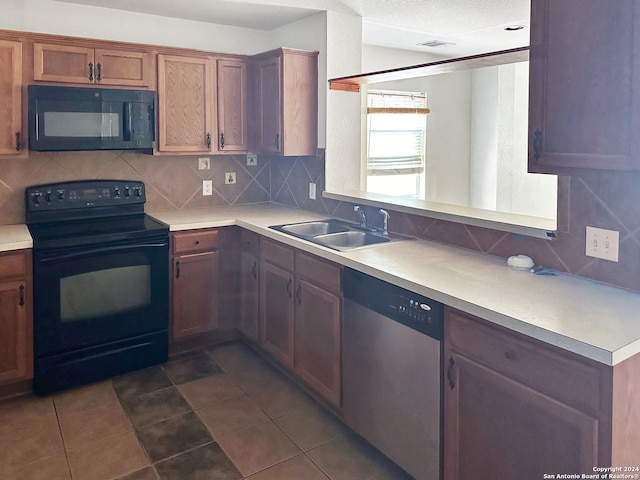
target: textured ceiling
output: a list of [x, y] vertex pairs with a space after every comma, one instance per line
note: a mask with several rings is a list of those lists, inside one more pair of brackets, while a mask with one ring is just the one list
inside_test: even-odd
[[178, 2], [174, 0], [57, 0], [68, 2], [158, 15], [263, 30], [269, 30], [323, 11], [335, 11], [363, 16], [363, 43], [399, 48], [429, 51], [426, 47], [418, 47], [418, 43], [433, 40], [442, 40], [456, 44], [448, 49], [456, 54], [511, 48], [528, 45], [528, 29], [518, 32], [505, 32], [504, 27], [515, 24], [529, 26], [529, 0], [249, 0], [193, 0]]

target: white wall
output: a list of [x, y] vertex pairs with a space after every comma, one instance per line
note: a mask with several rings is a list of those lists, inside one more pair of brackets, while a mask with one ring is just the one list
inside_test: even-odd
[[[361, 170], [360, 166], [361, 150], [361, 129], [362, 115], [361, 96], [357, 93], [332, 90], [327, 90], [327, 122], [325, 175], [327, 188], [334, 190], [361, 189]], [[334, 12], [327, 12], [327, 78], [333, 78], [361, 73], [362, 45], [362, 17]]]

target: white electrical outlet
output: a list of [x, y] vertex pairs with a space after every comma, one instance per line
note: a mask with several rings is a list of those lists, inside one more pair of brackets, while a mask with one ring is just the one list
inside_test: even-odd
[[316, 198], [316, 184], [314, 183], [309, 183], [309, 197], [311, 200], [315, 200]]
[[235, 184], [236, 182], [236, 172], [226, 172], [225, 175], [225, 184]]
[[203, 180], [202, 192], [203, 196], [211, 196], [212, 194], [212, 180]]
[[586, 226], [586, 245], [585, 254], [588, 256], [599, 258], [615, 262], [619, 261], [619, 231], [602, 229], [594, 227]]
[[257, 155], [255, 154], [247, 154], [247, 166], [257, 166]]
[[210, 158], [208, 157], [202, 157], [198, 158], [198, 169], [201, 170], [209, 170], [210, 168]]

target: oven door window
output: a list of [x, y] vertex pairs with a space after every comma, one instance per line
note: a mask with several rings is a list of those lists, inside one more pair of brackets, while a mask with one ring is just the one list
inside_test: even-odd
[[69, 276], [60, 279], [60, 322], [66, 322], [96, 318], [132, 311], [149, 306], [151, 302], [151, 281], [149, 264], [106, 269]]
[[34, 338], [37, 355], [58, 353], [167, 329], [168, 315], [168, 241], [144, 244], [86, 247], [77, 250], [52, 253], [39, 253], [34, 256]]

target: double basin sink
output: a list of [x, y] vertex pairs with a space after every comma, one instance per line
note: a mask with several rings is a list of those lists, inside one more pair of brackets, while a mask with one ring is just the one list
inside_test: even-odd
[[271, 226], [270, 228], [326, 247], [341, 251], [347, 251], [400, 239], [410, 239], [406, 237], [391, 236], [376, 232], [355, 225], [335, 219], [305, 222], [290, 224]]

